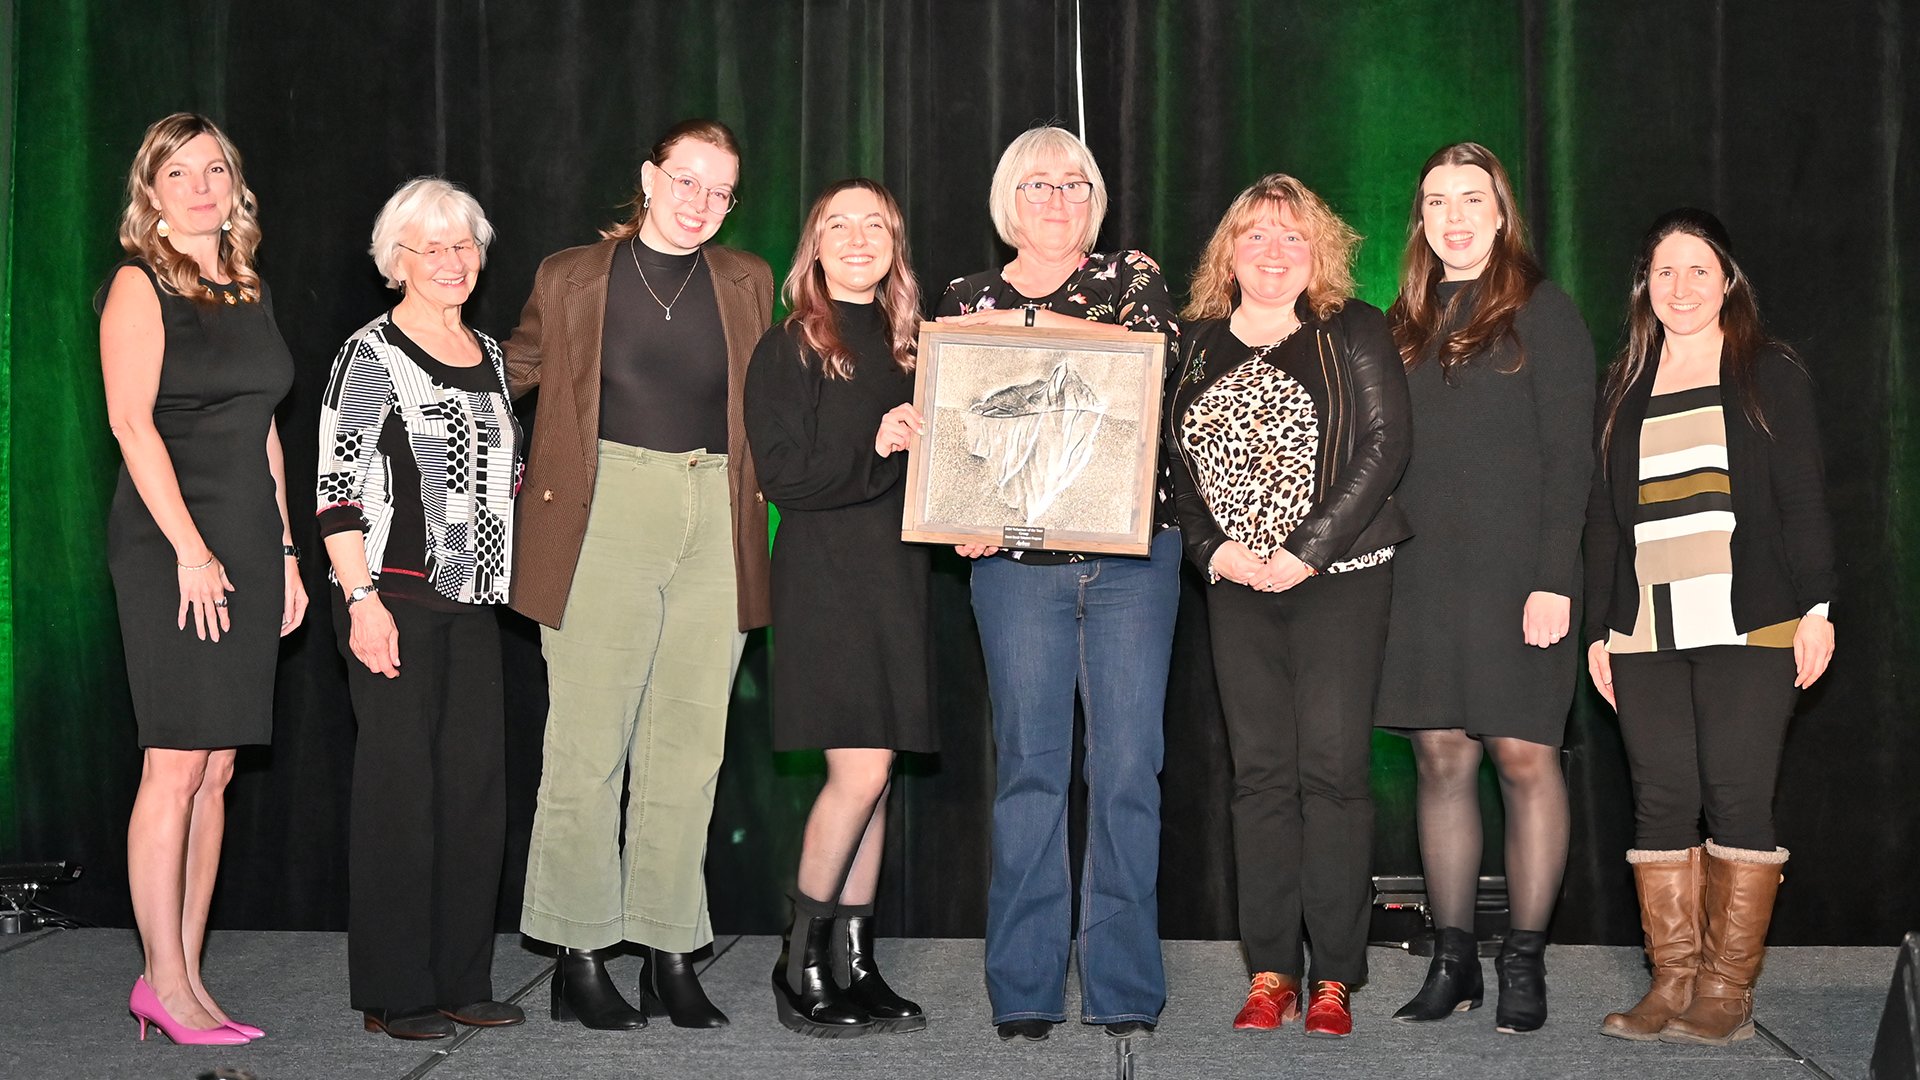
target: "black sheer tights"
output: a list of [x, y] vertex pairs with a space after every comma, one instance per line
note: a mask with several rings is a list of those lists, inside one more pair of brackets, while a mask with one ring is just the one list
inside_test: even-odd
[[1434, 925], [1471, 930], [1482, 854], [1482, 826], [1478, 795], [1478, 771], [1483, 752], [1492, 758], [1499, 781], [1505, 813], [1505, 861], [1512, 929], [1546, 930], [1559, 891], [1567, 856], [1570, 820], [1568, 796], [1557, 747], [1504, 737], [1473, 738], [1457, 728], [1413, 732], [1418, 781], [1418, 834]]

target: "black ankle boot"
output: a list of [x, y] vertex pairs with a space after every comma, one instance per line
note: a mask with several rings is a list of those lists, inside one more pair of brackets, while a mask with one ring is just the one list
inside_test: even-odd
[[1522, 1034], [1539, 1029], [1547, 1019], [1544, 951], [1546, 944], [1546, 932], [1514, 930], [1507, 934], [1495, 962], [1499, 988], [1499, 998], [1496, 1011], [1496, 1027], [1503, 1034]]
[[720, 1028], [728, 1025], [728, 1018], [712, 1004], [704, 992], [688, 954], [667, 952], [647, 947], [645, 954], [639, 984], [641, 1006], [648, 1016], [668, 1016], [674, 1026], [684, 1028]]
[[1482, 969], [1474, 935], [1466, 930], [1442, 926], [1435, 931], [1434, 952], [1425, 981], [1417, 994], [1393, 1015], [1393, 1019], [1404, 1022], [1421, 1023], [1442, 1020], [1456, 1012], [1477, 1008], [1483, 1003], [1484, 987]]
[[869, 906], [862, 909], [841, 909], [858, 911], [838, 918], [835, 934], [837, 944], [845, 948], [848, 975], [846, 997], [870, 1016], [877, 1032], [904, 1032], [924, 1030], [927, 1018], [919, 1005], [898, 995], [882, 978], [875, 961], [873, 932]]
[[601, 1030], [635, 1030], [647, 1026], [646, 1016], [628, 1005], [618, 992], [606, 970], [603, 956], [596, 951], [561, 947], [556, 953], [558, 962], [551, 983], [551, 1017], [555, 1022], [577, 1021], [587, 1028]]
[[863, 1035], [873, 1030], [873, 1021], [859, 1006], [848, 1000], [832, 979], [833, 904], [814, 901], [795, 891], [793, 920], [783, 939], [783, 950], [771, 975], [779, 1021], [790, 1030], [813, 1037], [842, 1038]]

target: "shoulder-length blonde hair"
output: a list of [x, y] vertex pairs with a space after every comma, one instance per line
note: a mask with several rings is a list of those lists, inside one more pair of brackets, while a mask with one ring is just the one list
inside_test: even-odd
[[156, 230], [162, 216], [155, 206], [154, 182], [160, 169], [185, 144], [201, 134], [210, 135], [219, 146], [232, 179], [232, 208], [227, 229], [220, 234], [218, 253], [221, 271], [240, 286], [242, 298], [251, 302], [260, 300], [260, 280], [253, 261], [261, 239], [256, 199], [244, 180], [239, 153], [227, 136], [206, 116], [181, 111], [162, 118], [147, 129], [128, 176], [128, 202], [121, 216], [118, 236], [123, 249], [149, 263], [164, 290], [206, 304], [215, 299], [200, 283], [201, 270], [195, 259], [174, 249]]
[[1235, 244], [1242, 234], [1269, 215], [1277, 220], [1281, 208], [1290, 211], [1311, 244], [1312, 262], [1305, 294], [1316, 317], [1327, 318], [1339, 311], [1355, 289], [1352, 267], [1361, 237], [1328, 204], [1296, 178], [1275, 172], [1261, 178], [1235, 198], [1213, 233], [1199, 259], [1190, 287], [1190, 300], [1182, 312], [1182, 319], [1193, 320], [1227, 317], [1238, 304], [1240, 292], [1233, 265]]
[[1003, 152], [991, 180], [989, 203], [990, 217], [1001, 240], [1017, 250], [1023, 245], [1018, 226], [1016, 201], [1023, 197], [1016, 188], [1049, 157], [1058, 157], [1064, 161], [1068, 170], [1081, 173], [1092, 186], [1087, 223], [1078, 245], [1083, 254], [1093, 251], [1108, 205], [1108, 192], [1101, 172], [1091, 152], [1081, 140], [1066, 129], [1051, 124], [1030, 129], [1014, 139]]
[[819, 357], [827, 378], [852, 379], [855, 359], [840, 334], [828, 286], [818, 259], [820, 239], [831, 200], [839, 193], [852, 189], [866, 190], [876, 195], [893, 247], [891, 266], [875, 297], [888, 328], [889, 343], [895, 363], [903, 372], [915, 369], [920, 308], [919, 287], [911, 266], [903, 216], [895, 199], [884, 185], [868, 178], [851, 178], [832, 183], [815, 199], [802, 227], [792, 266], [783, 282], [783, 298], [791, 310], [782, 325], [798, 336], [804, 348], [801, 360], [806, 363], [806, 350]]

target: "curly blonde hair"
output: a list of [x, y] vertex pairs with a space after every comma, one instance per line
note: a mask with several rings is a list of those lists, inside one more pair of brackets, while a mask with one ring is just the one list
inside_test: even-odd
[[174, 249], [157, 231], [161, 215], [155, 206], [154, 183], [160, 169], [185, 144], [201, 134], [210, 135], [219, 146], [232, 178], [232, 207], [228, 229], [221, 233], [218, 253], [221, 271], [240, 287], [242, 298], [252, 303], [260, 299], [260, 280], [253, 261], [261, 239], [256, 199], [244, 181], [239, 153], [227, 136], [206, 116], [181, 111], [158, 120], [147, 129], [128, 176], [128, 203], [121, 217], [118, 236], [124, 250], [147, 261], [165, 291], [207, 304], [215, 299], [200, 283], [201, 271], [195, 259]]
[[1239, 288], [1233, 271], [1234, 247], [1239, 237], [1268, 214], [1276, 218], [1283, 207], [1288, 210], [1306, 233], [1312, 252], [1311, 272], [1305, 294], [1316, 316], [1326, 318], [1339, 311], [1355, 289], [1352, 267], [1361, 238], [1328, 204], [1296, 178], [1276, 172], [1261, 178], [1235, 198], [1213, 233], [1197, 263], [1182, 319], [1195, 320], [1226, 317], [1239, 301]]

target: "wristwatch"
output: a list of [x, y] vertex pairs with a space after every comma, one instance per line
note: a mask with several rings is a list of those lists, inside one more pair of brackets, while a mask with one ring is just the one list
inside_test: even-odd
[[293, 558], [297, 560], [301, 558], [301, 549], [296, 545], [286, 543], [283, 547], [283, 556]]
[[378, 592], [377, 586], [370, 585], [360, 586], [353, 589], [346, 594], [346, 605], [349, 609], [356, 603], [369, 597]]

